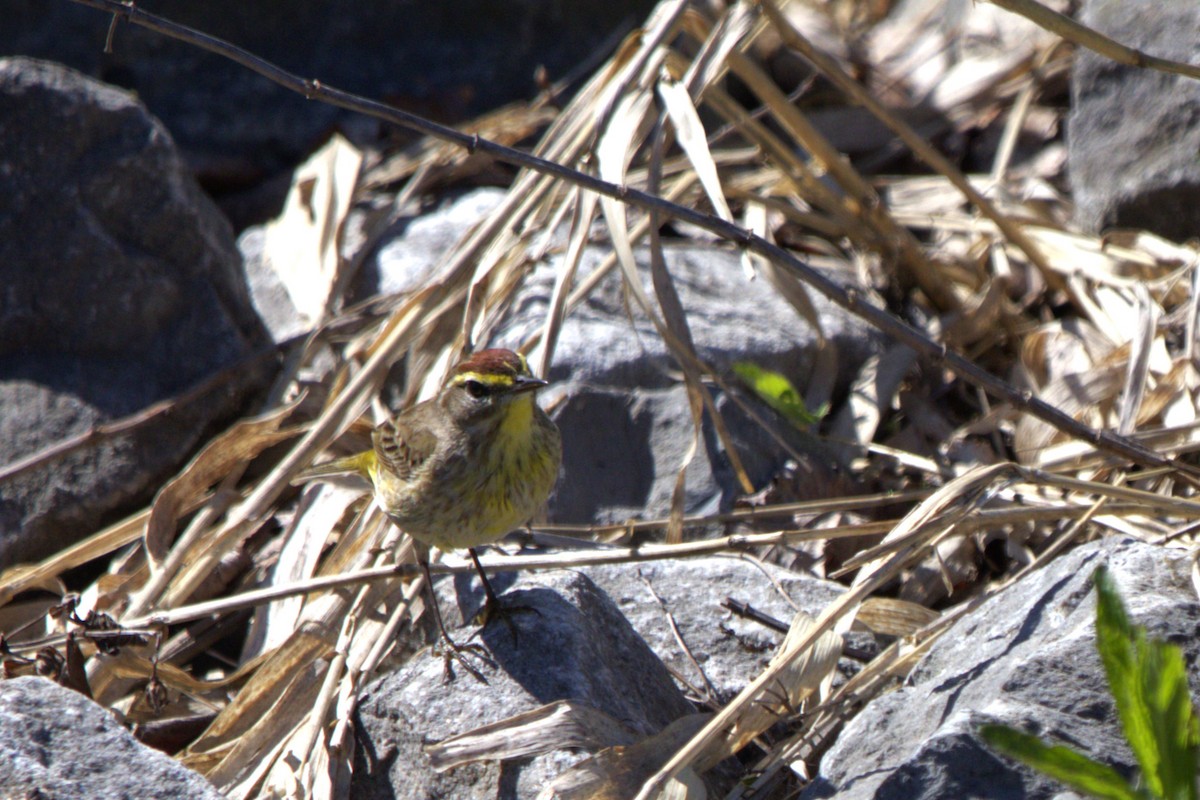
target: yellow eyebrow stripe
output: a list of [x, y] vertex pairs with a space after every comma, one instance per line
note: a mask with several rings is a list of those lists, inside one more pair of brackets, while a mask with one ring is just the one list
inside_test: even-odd
[[456, 385], [460, 385], [469, 381], [474, 381], [489, 386], [513, 386], [514, 380], [512, 376], [504, 374], [471, 372], [465, 372], [453, 377], [452, 384]]

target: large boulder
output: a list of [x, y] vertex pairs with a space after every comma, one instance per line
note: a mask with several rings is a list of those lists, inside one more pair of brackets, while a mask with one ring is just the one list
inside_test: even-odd
[[[480, 634], [494, 664], [476, 660], [486, 685], [459, 667], [456, 681], [444, 681], [442, 660], [418, 654], [401, 669], [370, 684], [359, 698], [354, 797], [423, 800], [428, 797], [493, 798], [502, 795], [532, 800], [548, 780], [581, 756], [554, 751], [513, 761], [466, 764], [445, 772], [436, 771], [424, 745], [561, 700], [570, 700], [619, 722], [618, 731], [630, 738], [605, 743], [619, 745], [656, 732], [692, 711], [662, 664], [622, 616], [609, 597], [585, 576], [566, 571], [521, 581], [504, 595], [504, 605], [513, 610], [509, 620], [491, 622]], [[461, 628], [456, 635], [464, 641], [469, 633]]]
[[0, 681], [0, 796], [15, 798], [54, 798], [58, 800], [92, 800], [96, 798], [141, 798], [145, 800], [218, 800], [222, 796], [202, 777], [171, 758], [138, 742], [108, 711], [82, 695], [39, 677], [23, 677]]
[[[270, 343], [251, 306], [231, 228], [194, 182], [166, 130], [134, 96], [58, 65], [22, 58], [0, 59], [0, 355], [0, 461], [0, 542], [0, 566], [38, 559], [65, 546], [146, 495], [181, 463], [214, 423], [236, 411], [248, 393], [267, 378], [269, 359], [251, 359]], [[179, 399], [170, 409], [109, 432], [101, 427], [187, 392], [234, 364], [242, 366], [203, 391]]]
[[[494, 620], [471, 639], [475, 627], [461, 623], [464, 616], [472, 619], [485, 601], [481, 585], [473, 574], [437, 581], [440, 609], [458, 641], [484, 642], [495, 666], [471, 657], [489, 683], [479, 683], [460, 667], [455, 681], [446, 684], [441, 660], [420, 652], [399, 669], [376, 680], [360, 696], [354, 797], [421, 798], [435, 796], [463, 798], [506, 796], [533, 799], [545, 785], [575, 762], [604, 745], [629, 745], [693, 711], [673, 684], [671, 674], [683, 685], [708, 688], [720, 702], [732, 696], [763, 670], [782, 637], [759, 623], [735, 616], [722, 605], [728, 596], [787, 623], [795, 613], [792, 603], [815, 615], [844, 591], [840, 585], [735, 556], [708, 556], [699, 558], [584, 567], [533, 574], [497, 573], [490, 580], [505, 607], [515, 609], [508, 622]], [[591, 748], [571, 742], [528, 757], [482, 760], [438, 773], [426, 746], [559, 700], [569, 700], [619, 722], [611, 740], [593, 742]], [[856, 668], [844, 659], [842, 672]]]
[[1065, 790], [1061, 784], [1003, 757], [984, 744], [977, 732], [982, 723], [999, 722], [1033, 732], [1052, 744], [1069, 746], [1132, 777], [1137, 765], [1118, 725], [1115, 707], [1095, 645], [1095, 595], [1090, 577], [1098, 566], [1106, 564], [1126, 602], [1133, 623], [1147, 627], [1149, 635], [1183, 646], [1193, 687], [1200, 685], [1200, 645], [1195, 634], [1200, 618], [1188, 555], [1128, 539], [1110, 538], [1090, 544], [1058, 558], [957, 621], [930, 650], [901, 689], [875, 699], [842, 730], [834, 747], [823, 758], [816, 781], [802, 796], [803, 800], [953, 800], [979, 796], [998, 800], [1051, 800]]

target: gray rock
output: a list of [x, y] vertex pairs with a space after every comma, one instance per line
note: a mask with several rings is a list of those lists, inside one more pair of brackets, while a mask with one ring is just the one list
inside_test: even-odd
[[[456, 682], [443, 685], [441, 660], [420, 653], [400, 670], [373, 683], [360, 699], [362, 761], [356, 768], [355, 796], [446, 797], [494, 797], [497, 786], [513, 787], [514, 797], [533, 797], [541, 786], [583, 756], [562, 751], [500, 764], [478, 762], [436, 776], [419, 746], [508, 717], [557, 699], [578, 699], [620, 721], [634, 734], [647, 735], [689, 711], [663, 669], [664, 664], [703, 695], [710, 689], [723, 701], [738, 691], [766, 665], [782, 636], [732, 614], [720, 605], [730, 596], [787, 623], [795, 612], [776, 584], [800, 607], [815, 614], [844, 591], [839, 585], [733, 556], [711, 556], [690, 559], [580, 568], [519, 576], [516, 572], [493, 574], [490, 580], [506, 606], [527, 605], [541, 613], [518, 613], [511, 618], [519, 631], [516, 648], [503, 622], [493, 622], [480, 634], [500, 668], [483, 670], [491, 685], [482, 687], [460, 668]], [[461, 641], [474, 629], [462, 626], [462, 617], [473, 618], [484, 602], [483, 590], [474, 574], [437, 581], [440, 608]]]
[[[611, 596], [628, 620], [664, 663], [694, 686], [711, 685], [722, 700], [733, 696], [765, 668], [784, 635], [733, 614], [721, 605], [728, 598], [743, 602], [787, 625], [796, 612], [788, 600], [814, 616], [845, 592], [838, 584], [737, 556], [711, 556], [698, 558], [590, 567], [582, 570]], [[669, 623], [673, 622], [689, 652], [684, 651]]]
[[22, 677], [0, 682], [0, 797], [40, 797], [58, 800], [94, 800], [98, 798], [140, 798], [146, 800], [218, 799], [222, 796], [201, 776], [167, 756], [140, 743], [114, 719], [109, 712], [82, 695], [39, 677]]
[[481, 188], [452, 199], [418, 216], [399, 220], [384, 237], [384, 242], [364, 265], [363, 274], [359, 276], [351, 301], [361, 300], [376, 294], [389, 294], [415, 290], [427, 284], [447, 254], [465, 233], [499, 205], [506, 192], [499, 189]]
[[[693, 428], [686, 392], [676, 365], [651, 323], [638, 311], [627, 312], [620, 277], [614, 271], [565, 320], [549, 377], [556, 384], [543, 393], [551, 406], [563, 396], [553, 415], [563, 432], [564, 462], [559, 488], [550, 505], [551, 519], [563, 522], [617, 522], [668, 514], [677, 473], [692, 442]], [[747, 280], [735, 252], [710, 245], [666, 245], [666, 263], [686, 313], [698, 357], [717, 371], [793, 450], [830, 469], [838, 456], [812, 437], [800, 433], [740, 388], [731, 366], [743, 360], [787, 375], [801, 392], [818, 369], [837, 369], [834, 384], [844, 389], [863, 360], [882, 346], [881, 336], [819, 296], [813, 298], [825, 335], [838, 354], [831, 365], [820, 363], [817, 337], [806, 321], [763, 279]], [[700, 449], [686, 469], [685, 513], [702, 514], [728, 510], [742, 491], [710, 419], [705, 419]], [[779, 473], [789, 454], [769, 432], [715, 385], [712, 391], [737, 452], [756, 490]], [[554, 260], [533, 274], [493, 339], [502, 346], [515, 346], [529, 337], [542, 323], [558, 265]], [[586, 249], [579, 275], [587, 275], [608, 252], [602, 248]], [[638, 253], [639, 264], [645, 264], [646, 253]]]
[[[1145, 228], [1177, 242], [1192, 238], [1200, 228], [1200, 127], [1200, 85], [1196, 81], [1148, 69], [1123, 66], [1081, 47], [1077, 52], [1071, 82], [1072, 108], [1067, 127], [1069, 167], [1079, 225], [1096, 232], [1109, 227]], [[1200, 6], [1189, 0], [1091, 0], [1083, 5], [1082, 22], [1123, 43], [1160, 57], [1195, 63], [1200, 52], [1195, 33], [1200, 24]]]
[[[577, 700], [614, 718], [636, 734], [647, 735], [692, 711], [659, 661], [599, 587], [580, 574], [564, 571], [523, 578], [504, 594], [505, 607], [524, 606], [535, 611], [518, 611], [509, 617], [518, 634], [516, 643], [503, 621], [495, 621], [482, 631], [481, 638], [495, 661], [495, 668], [480, 664], [489, 684], [481, 684], [459, 667], [456, 681], [443, 682], [443, 661], [422, 652], [398, 671], [372, 682], [360, 697], [357, 723], [358, 743], [352, 795], [357, 798], [388, 798], [420, 800], [431, 797], [478, 798], [533, 798], [547, 781], [583, 756], [559, 752], [514, 761], [469, 764], [436, 774], [421, 746], [561, 699]], [[442, 602], [450, 625], [455, 604]], [[469, 630], [461, 629], [454, 635], [464, 641]]]
[[[536, 69], [544, 64], [552, 81], [577, 68], [593, 51], [619, 32], [637, 25], [654, 4], [648, 0], [587, 1], [562, 4], [531, 0], [504, 3], [452, 0], [415, 9], [410, 3], [316, 1], [296, 4], [284, 1], [244, 3], [239, 0], [153, 0], [139, 6], [236, 44], [306, 78], [388, 102], [431, 118], [455, 121], [537, 93]], [[117, 26], [111, 54], [103, 52], [111, 15], [65, 2], [30, 4], [25, 0], [0, 0], [0, 52], [51, 59], [136, 92], [154, 114], [163, 120], [193, 162], [216, 188], [234, 189], [295, 164], [334, 128], [356, 128], [357, 139], [378, 140], [382, 124], [326, 104], [311, 102], [226, 59], [131, 24]]]
[[[363, 259], [359, 272], [350, 278], [343, 305], [352, 305], [377, 296], [413, 291], [427, 284], [461, 236], [497, 206], [507, 192], [499, 189], [482, 188], [448, 199], [416, 216], [400, 218], [381, 236], [382, 243]], [[283, 283], [266, 259], [266, 225], [253, 225], [240, 233], [236, 242], [244, 260], [251, 297], [256, 309], [276, 342], [306, 332], [308, 327], [297, 311]], [[361, 206], [351, 210], [346, 223], [346, 241], [342, 244], [347, 266], [358, 259], [364, 226], [371, 213]]]
[[[11, 463], [193, 387], [217, 371], [242, 361], [269, 342], [249, 302], [230, 226], [195, 185], [164, 128], [132, 96], [57, 65], [25, 59], [0, 60], [0, 317], [0, 458]], [[17, 474], [0, 484], [0, 567], [42, 557], [93, 531], [107, 515], [144, 497], [184, 460], [209, 426], [234, 412], [249, 390], [265, 381], [269, 361], [261, 360], [198, 397], [125, 432], [106, 437]]]
[[1200, 685], [1200, 642], [1195, 637], [1200, 615], [1186, 554], [1129, 540], [1109, 538], [1082, 547], [1062, 557], [964, 617], [934, 645], [902, 689], [875, 699], [847, 725], [822, 761], [817, 781], [801, 797], [846, 800], [953, 800], [970, 797], [1047, 800], [1061, 795], [1066, 787], [1003, 758], [984, 745], [976, 733], [978, 725], [996, 721], [1032, 732], [1053, 744], [1069, 745], [1131, 777], [1136, 763], [1122, 735], [1094, 640], [1095, 597], [1090, 578], [1095, 568], [1106, 563], [1125, 600], [1132, 622], [1146, 627], [1150, 635], [1184, 647], [1192, 687]]
[[[788, 601], [814, 616], [845, 591], [842, 585], [734, 555], [715, 556], [574, 568], [601, 588], [664, 665], [696, 687], [712, 686], [721, 697], [727, 698], [739, 691], [766, 666], [783, 635], [735, 615], [721, 605], [727, 597], [742, 602], [788, 625], [796, 611]], [[443, 609], [470, 617], [483, 605], [483, 590], [476, 577], [459, 575], [454, 582], [442, 581], [439, 586]], [[534, 574], [518, 581], [516, 573], [500, 573], [489, 577], [496, 592], [503, 593], [511, 586], [541, 581], [550, 574]], [[679, 637], [688, 648], [688, 653], [680, 646]]]

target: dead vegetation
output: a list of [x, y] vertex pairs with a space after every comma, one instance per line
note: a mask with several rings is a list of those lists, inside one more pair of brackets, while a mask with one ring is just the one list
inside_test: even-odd
[[[905, 673], [956, 617], [1078, 541], [1117, 532], [1167, 547], [1190, 547], [1200, 508], [1187, 458], [1196, 440], [1197, 251], [1135, 230], [1095, 237], [1071, 229], [1061, 133], [1065, 79], [1073, 48], [1052, 32], [992, 6], [967, 7], [954, 19], [938, 2], [733, 3], [704, 6], [666, 0], [560, 110], [545, 102], [503, 110], [464, 129], [507, 145], [536, 139], [535, 155], [634, 192], [599, 194], [582, 177], [521, 168], [504, 202], [445, 258], [443, 267], [419, 290], [345, 309], [340, 298], [356, 262], [344, 257], [345, 219], [366, 192], [392, 192], [363, 230], [369, 243], [416, 199], [471, 179], [505, 152], [428, 140], [396, 154], [361, 153], [337, 138], [298, 171], [288, 208], [267, 233], [268, 255], [313, 334], [293, 347], [264, 407], [215, 438], [159, 492], [151, 508], [37, 564], [12, 567], [0, 576], [6, 671], [55, 674], [148, 731], [170, 721], [197, 723], [179, 757], [231, 797], [332, 796], [349, 768], [352, 705], [422, 603], [406, 541], [358, 491], [328, 487], [299, 496], [288, 480], [349, 432], [383, 413], [377, 397], [391, 365], [404, 361], [404, 400], [428, 396], [460, 353], [487, 338], [533, 266], [566, 225], [565, 260], [542, 331], [525, 344], [536, 372], [545, 372], [563, 319], [611, 269], [623, 273], [632, 309], [652, 321], [674, 354], [697, 407], [712, 412], [708, 368], [691, 353], [681, 310], [642, 288], [632, 251], [661, 246], [658, 228], [674, 207], [649, 208], [643, 196], [664, 198], [722, 237], [740, 228], [746, 274], [768, 282], [812, 325], [811, 282], [767, 245], [778, 241], [807, 262], [839, 267], [858, 277], [847, 305], [873, 323], [920, 320], [924, 345], [926, 380], [872, 381], [881, 364], [863, 365], [862, 386], [890, 386], [887, 394], [856, 393], [855, 423], [838, 434], [859, 449], [865, 497], [756, 506], [723, 518], [733, 538], [681, 543], [682, 514], [638, 526], [663, 532], [660, 546], [486, 561], [532, 569], [625, 558], [673, 558], [731, 548], [786, 551], [802, 542], [848, 591], [815, 620], [798, 617], [772, 665], [706, 724], [665, 732], [646, 758], [598, 758], [591, 766], [600, 783], [696, 792], [695, 772], [756, 740], [761, 748], [732, 797], [777, 797], [858, 707]], [[899, 638], [848, 683], [829, 689], [841, 637], [855, 623]], [[105, 572], [79, 593], [78, 608], [111, 615], [121, 636], [102, 632], [105, 622], [21, 600], [35, 588], [66, 597], [65, 571], [100, 564]], [[576, 274], [581, 248], [596, 237], [600, 219], [613, 256], [593, 274]], [[783, 737], [760, 738], [775, 718], [807, 703]], [[960, 355], [1008, 383], [1004, 393], [961, 368]], [[244, 645], [232, 661], [212, 648], [235, 629]], [[802, 388], [811, 409], [832, 397], [819, 379]], [[850, 537], [873, 546], [827, 559], [827, 549]], [[507, 738], [531, 722], [522, 718], [501, 731]], [[1083, 426], [1040, 411], [1039, 400]], [[623, 531], [592, 531], [619, 545]], [[439, 569], [470, 569], [453, 556]], [[1120, 434], [1100, 440], [1081, 426]]]

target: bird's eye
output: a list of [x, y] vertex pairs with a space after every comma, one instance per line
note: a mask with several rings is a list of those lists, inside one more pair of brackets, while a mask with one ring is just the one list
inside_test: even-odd
[[484, 384], [479, 381], [473, 380], [467, 380], [464, 385], [468, 393], [474, 398], [481, 398], [488, 394], [488, 389]]

